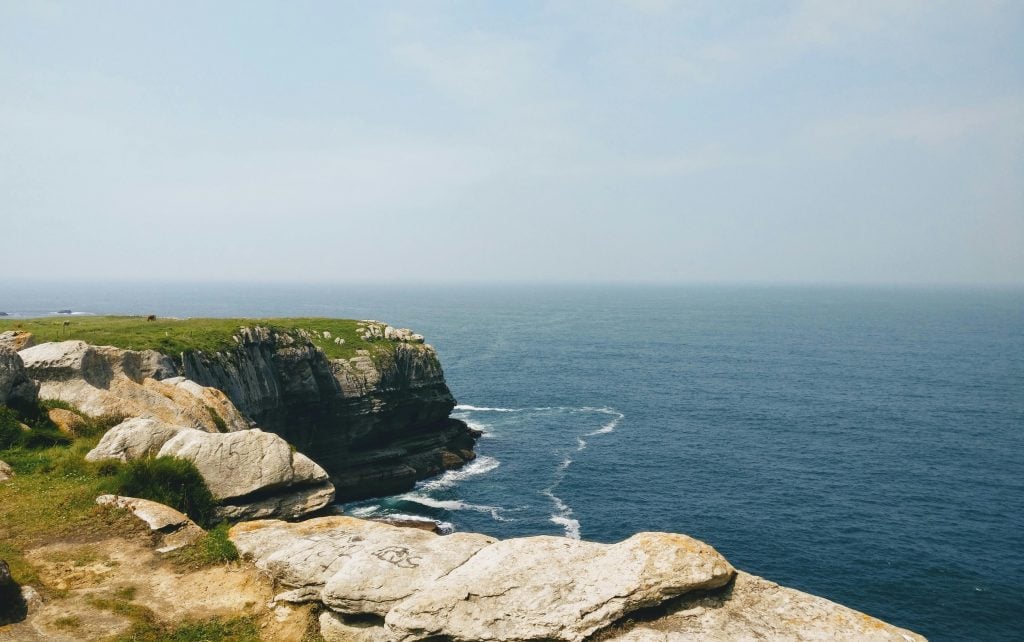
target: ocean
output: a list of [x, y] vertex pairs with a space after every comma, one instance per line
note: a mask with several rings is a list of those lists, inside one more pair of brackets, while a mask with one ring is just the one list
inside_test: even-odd
[[1024, 289], [752, 286], [381, 286], [6, 284], [0, 287], [0, 310], [33, 316], [66, 308], [85, 313], [190, 316], [333, 316], [379, 319], [423, 333], [438, 350], [450, 388], [460, 402], [454, 414], [484, 431], [475, 461], [465, 468], [421, 483], [411, 493], [344, 506], [354, 515], [405, 514], [431, 518], [452, 529], [478, 531], [500, 537], [545, 534], [612, 542], [644, 530], [682, 532], [712, 544], [739, 568], [836, 601], [938, 640], [1019, 639], [1024, 602]]

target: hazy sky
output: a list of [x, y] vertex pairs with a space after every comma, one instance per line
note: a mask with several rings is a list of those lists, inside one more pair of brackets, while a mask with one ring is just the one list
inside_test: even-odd
[[1024, 1], [679, 2], [652, 0], [609, 2], [131, 2], [0, 0], [0, 271], [4, 278], [367, 281], [507, 281], [1024, 282]]

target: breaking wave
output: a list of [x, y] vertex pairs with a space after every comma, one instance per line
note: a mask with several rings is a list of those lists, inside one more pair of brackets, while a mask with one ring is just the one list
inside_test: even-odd
[[485, 474], [499, 467], [501, 462], [492, 456], [480, 456], [459, 469], [446, 471], [443, 475], [437, 478], [417, 483], [417, 489], [422, 492], [431, 492], [450, 488], [469, 478]]

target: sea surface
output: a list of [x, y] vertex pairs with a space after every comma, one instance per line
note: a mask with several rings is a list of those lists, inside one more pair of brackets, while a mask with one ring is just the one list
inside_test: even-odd
[[714, 545], [739, 568], [823, 596], [939, 640], [1021, 640], [1024, 617], [1024, 289], [808, 287], [244, 286], [238, 285], [0, 285], [0, 310], [32, 316], [58, 311], [189, 316], [334, 316], [380, 319], [424, 333], [439, 352], [450, 387], [460, 403], [454, 414], [486, 432], [477, 447], [479, 458], [464, 469], [421, 483], [410, 493], [345, 506], [355, 515], [408, 514], [435, 519], [448, 527], [505, 537], [545, 533], [612, 542], [644, 530], [684, 532]]

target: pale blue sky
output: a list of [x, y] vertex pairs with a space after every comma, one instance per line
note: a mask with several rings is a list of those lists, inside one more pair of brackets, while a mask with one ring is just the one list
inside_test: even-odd
[[0, 0], [0, 269], [6, 278], [304, 281], [462, 281], [1024, 283], [1024, 1], [686, 2], [639, 0], [612, 2], [60, 2]]

